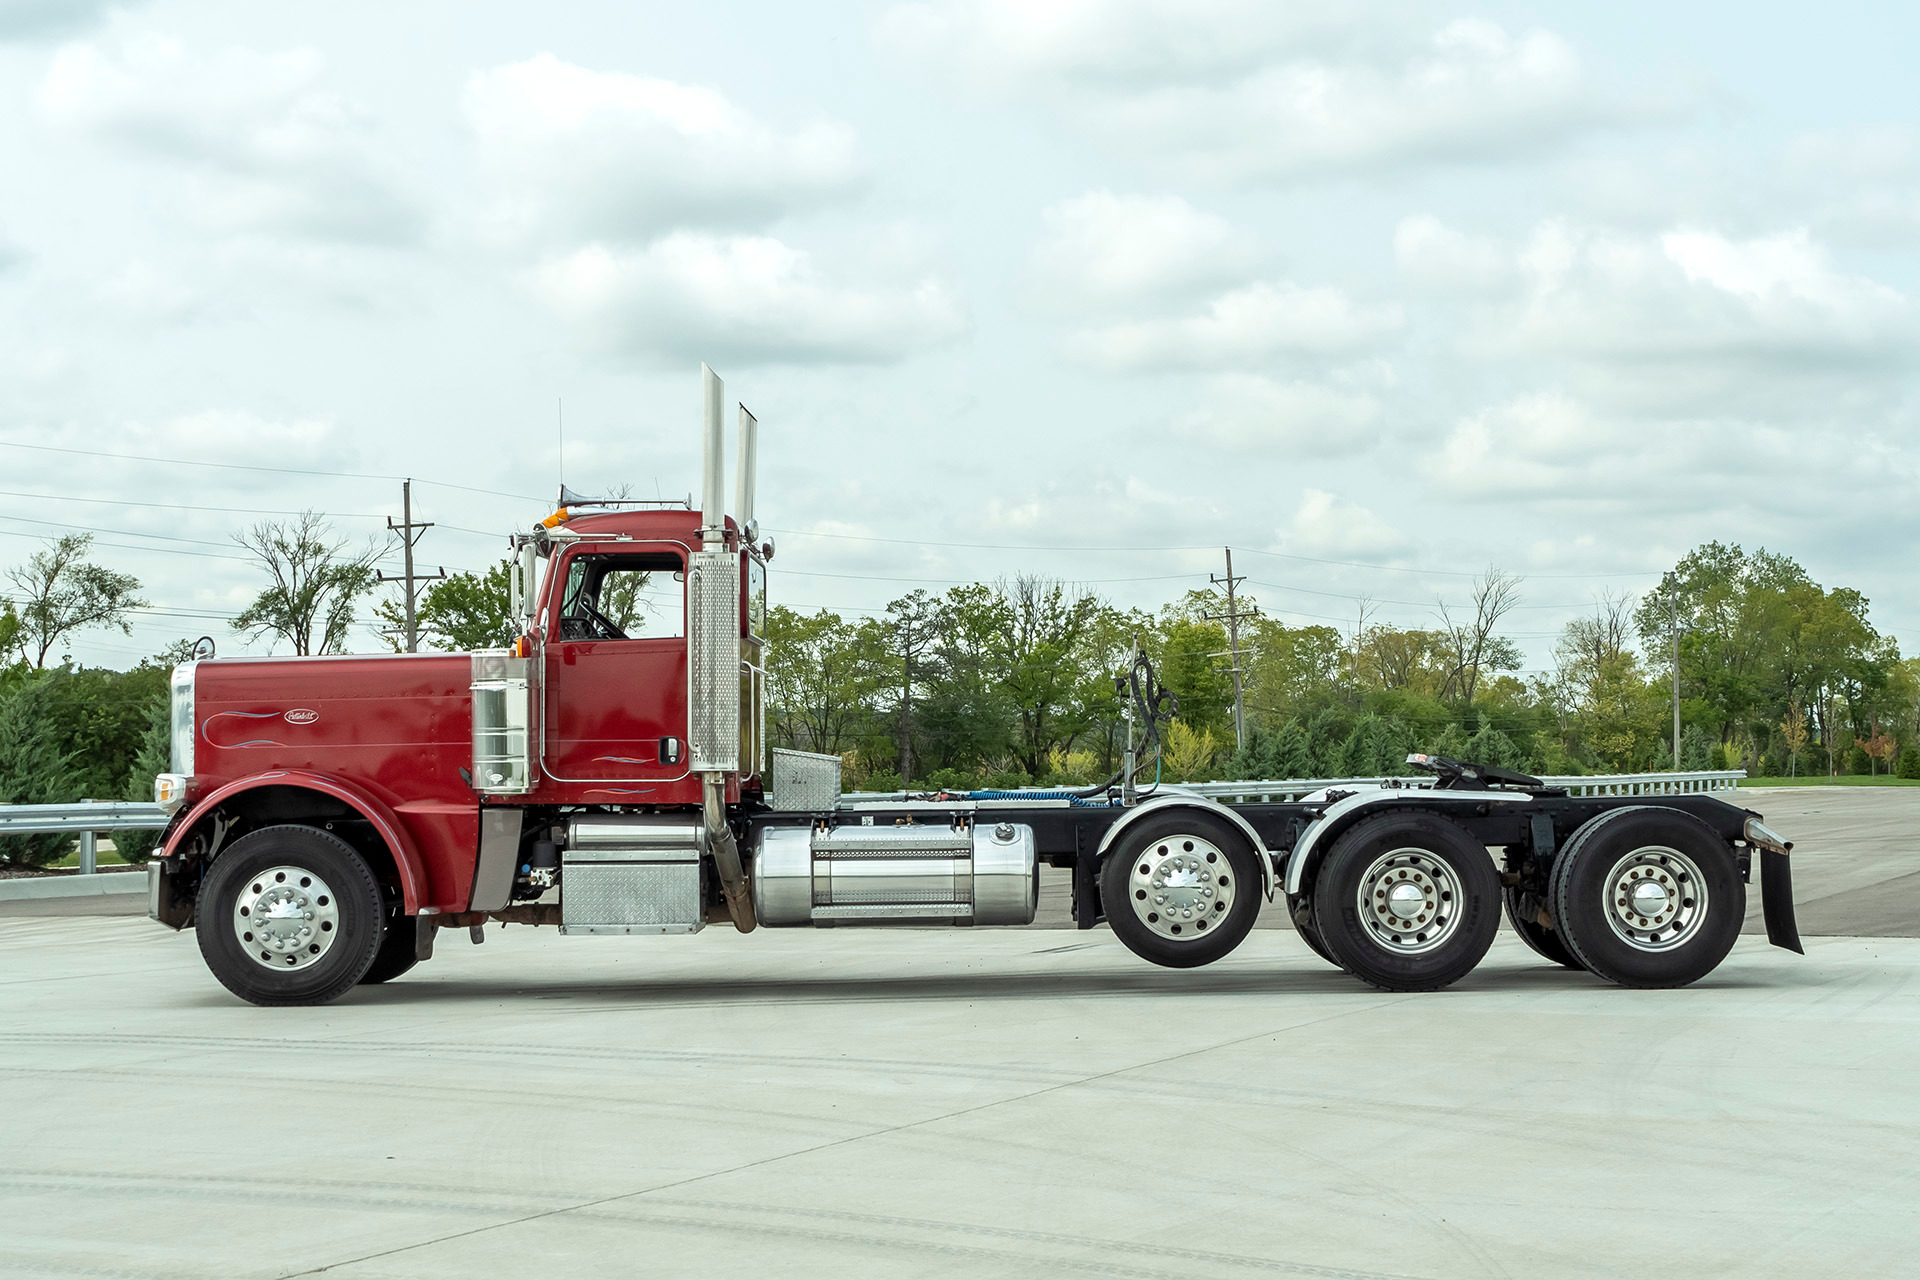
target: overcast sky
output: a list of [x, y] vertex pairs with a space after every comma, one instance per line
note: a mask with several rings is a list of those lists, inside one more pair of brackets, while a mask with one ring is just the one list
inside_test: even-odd
[[1089, 584], [1120, 605], [1158, 605], [1221, 570], [1221, 544], [1275, 617], [1351, 625], [1361, 596], [1381, 621], [1421, 627], [1489, 563], [1527, 577], [1512, 629], [1538, 668], [1558, 628], [1604, 589], [1642, 591], [1691, 546], [1712, 538], [1791, 553], [1820, 581], [1863, 589], [1881, 629], [1920, 649], [1914, 353], [1920, 329], [1920, 107], [1909, 64], [1920, 24], [1895, 4], [1286, 4], [1190, 0], [804, 5], [349, 3], [309, 6], [0, 0], [0, 565], [65, 527], [97, 528], [101, 559], [140, 576], [157, 611], [72, 646], [76, 660], [118, 666], [203, 631], [241, 652], [225, 623], [261, 586], [230, 536], [251, 521], [314, 506], [363, 541], [399, 511], [399, 476], [413, 475], [425, 565], [481, 570], [506, 533], [546, 514], [561, 471], [557, 406], [564, 401], [566, 482], [680, 496], [697, 489], [698, 361], [709, 361], [764, 423], [759, 513], [778, 541], [771, 596], [794, 607], [872, 610], [913, 588], [1029, 571]]

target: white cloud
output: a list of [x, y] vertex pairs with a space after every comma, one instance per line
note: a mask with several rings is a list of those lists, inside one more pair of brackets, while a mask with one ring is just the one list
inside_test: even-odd
[[1430, 215], [1405, 217], [1396, 228], [1393, 245], [1400, 274], [1413, 283], [1432, 292], [1455, 294], [1499, 293], [1511, 283], [1515, 274], [1513, 256], [1509, 249], [1493, 237], [1473, 236], [1450, 227]]
[[1456, 19], [1409, 46], [1404, 10], [1381, 6], [1308, 7], [1215, 0], [1197, 5], [1147, 0], [1117, 4], [1032, 5], [1002, 0], [949, 0], [895, 7], [881, 22], [883, 41], [976, 83], [1040, 95], [1083, 124], [1137, 149], [1145, 144], [1182, 163], [1225, 176], [1263, 180], [1304, 172], [1506, 155], [1641, 113], [1604, 100], [1586, 84], [1578, 55], [1562, 37], [1539, 28], [1515, 33], [1485, 19]]
[[1337, 5], [1286, 5], [1263, 0], [1063, 0], [1039, 5], [1028, 0], [932, 0], [894, 5], [879, 21], [880, 41], [892, 50], [931, 60], [977, 84], [1005, 85], [1025, 81], [1056, 81], [1094, 86], [1118, 84], [1200, 82], [1255, 68], [1272, 59], [1371, 44], [1385, 26], [1376, 23], [1384, 6], [1364, 0]]
[[808, 254], [773, 238], [676, 232], [636, 251], [593, 244], [549, 262], [534, 272], [534, 288], [554, 309], [621, 356], [645, 362], [724, 359], [740, 362], [888, 362], [956, 337], [967, 327], [963, 308], [948, 284], [933, 277], [906, 285], [859, 286], [835, 283], [818, 270]]
[[0, 0], [0, 43], [36, 40], [66, 32], [95, 22], [116, 7], [112, 0]]
[[1685, 357], [1823, 361], [1883, 359], [1906, 351], [1912, 339], [1912, 305], [1896, 289], [1834, 270], [1824, 250], [1804, 229], [1738, 240], [1712, 230], [1676, 229], [1656, 237], [1630, 237], [1550, 223], [1542, 225], [1516, 255], [1523, 295], [1506, 336], [1516, 347], [1668, 362]]
[[1282, 534], [1281, 547], [1288, 552], [1329, 557], [1393, 557], [1412, 549], [1409, 538], [1366, 508], [1347, 501], [1327, 491], [1310, 488], [1303, 491], [1299, 507]]
[[1084, 329], [1070, 336], [1065, 347], [1072, 358], [1095, 367], [1117, 370], [1183, 368], [1220, 369], [1263, 365], [1287, 356], [1349, 354], [1374, 348], [1395, 334], [1404, 322], [1399, 306], [1359, 304], [1341, 290], [1326, 286], [1303, 286], [1284, 281], [1253, 283], [1217, 296], [1201, 313], [1118, 323]]
[[39, 105], [47, 120], [80, 134], [108, 140], [162, 163], [169, 174], [185, 177], [187, 189], [177, 203], [187, 215], [219, 228], [279, 231], [333, 240], [389, 242], [417, 236], [421, 220], [417, 206], [394, 171], [378, 156], [373, 123], [359, 107], [325, 87], [326, 59], [310, 48], [267, 54], [237, 47], [203, 54], [175, 38], [146, 34], [106, 43], [70, 43], [56, 52], [39, 87]]
[[463, 94], [464, 112], [500, 201], [490, 215], [500, 229], [510, 232], [542, 229], [589, 239], [643, 241], [674, 227], [759, 227], [789, 211], [843, 196], [860, 183], [861, 169], [851, 129], [825, 120], [782, 129], [758, 119], [713, 90], [650, 77], [578, 67], [546, 54], [472, 75]]
[[1176, 196], [1117, 195], [1101, 189], [1055, 205], [1042, 212], [1047, 234], [1033, 252], [1033, 272], [1044, 303], [1080, 310], [1205, 290], [1238, 279], [1258, 254], [1250, 238], [1216, 215], [1201, 212]]
[[1225, 374], [1211, 380], [1200, 406], [1175, 420], [1177, 434], [1200, 445], [1256, 454], [1282, 450], [1294, 456], [1330, 457], [1358, 452], [1372, 445], [1381, 408], [1379, 401], [1367, 392], [1305, 381], [1283, 381], [1257, 375]]
[[1469, 497], [1579, 492], [1581, 473], [1612, 456], [1631, 457], [1638, 468], [1647, 465], [1645, 442], [1628, 439], [1613, 422], [1601, 422], [1587, 406], [1559, 392], [1534, 393], [1461, 419], [1447, 436], [1432, 474], [1448, 489]]

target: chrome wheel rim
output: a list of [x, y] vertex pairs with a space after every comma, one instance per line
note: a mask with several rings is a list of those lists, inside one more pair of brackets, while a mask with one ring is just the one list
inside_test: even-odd
[[329, 886], [311, 870], [286, 864], [261, 870], [242, 887], [234, 908], [233, 927], [243, 951], [259, 966], [281, 972], [298, 971], [319, 962], [330, 950], [339, 934], [338, 901]]
[[1357, 893], [1358, 913], [1371, 939], [1382, 948], [1398, 954], [1421, 954], [1443, 945], [1457, 929], [1460, 888], [1456, 874], [1446, 862], [1423, 849], [1407, 847], [1393, 850], [1377, 857], [1362, 875]]
[[1156, 935], [1175, 941], [1194, 942], [1215, 929], [1231, 910], [1237, 889], [1237, 878], [1224, 851], [1199, 835], [1175, 835], [1155, 842], [1135, 856], [1130, 875], [1130, 899], [1137, 918]]
[[1639, 951], [1660, 952], [1685, 944], [1699, 930], [1706, 915], [1709, 894], [1699, 867], [1685, 854], [1667, 846], [1646, 846], [1628, 853], [1614, 864], [1605, 881], [1606, 917], [1615, 936]]

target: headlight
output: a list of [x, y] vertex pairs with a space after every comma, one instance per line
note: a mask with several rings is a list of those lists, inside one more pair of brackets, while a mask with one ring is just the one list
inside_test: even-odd
[[185, 663], [174, 668], [171, 685], [171, 732], [170, 773], [190, 778], [194, 771], [195, 726], [194, 701], [195, 663]]

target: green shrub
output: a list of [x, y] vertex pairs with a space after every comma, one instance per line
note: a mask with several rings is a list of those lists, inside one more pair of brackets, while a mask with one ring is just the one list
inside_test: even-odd
[[[124, 793], [125, 799], [149, 802], [153, 800], [153, 781], [157, 774], [167, 771], [171, 762], [170, 721], [170, 699], [164, 696], [153, 701], [149, 708], [149, 720], [132, 763]], [[116, 849], [127, 863], [142, 862], [152, 853], [162, 833], [157, 831], [121, 831], [113, 836]]]
[[885, 792], [901, 790], [904, 785], [898, 773], [891, 771], [880, 771], [869, 775], [860, 785], [860, 790], [871, 792]]
[[1910, 745], [1900, 753], [1896, 767], [1897, 776], [1903, 779], [1920, 779], [1920, 749]]
[[933, 772], [927, 779], [927, 785], [934, 790], [955, 791], [971, 789], [972, 779], [966, 772], [953, 768], [943, 768]]
[[[55, 707], [55, 674], [36, 672], [0, 696], [0, 804], [70, 803], [81, 798], [69, 755], [60, 750]], [[74, 845], [71, 835], [49, 835], [0, 837], [0, 863], [24, 866], [43, 866], [59, 859]]]

